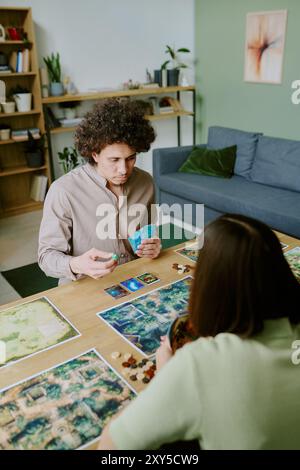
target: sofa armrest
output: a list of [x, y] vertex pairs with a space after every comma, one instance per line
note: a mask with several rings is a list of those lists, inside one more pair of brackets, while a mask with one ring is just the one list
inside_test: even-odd
[[[195, 146], [181, 146], [183, 147], [160, 148], [153, 150], [153, 174], [154, 180], [158, 179], [160, 175], [164, 174], [177, 172], [180, 167], [184, 162], [194, 147]], [[206, 144], [197, 146], [198, 147], [206, 147]]]

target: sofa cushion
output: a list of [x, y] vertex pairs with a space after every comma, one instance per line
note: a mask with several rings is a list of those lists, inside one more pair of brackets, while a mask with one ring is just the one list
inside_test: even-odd
[[215, 150], [204, 148], [200, 148], [194, 147], [187, 159], [179, 169], [179, 172], [191, 173], [228, 178], [232, 178], [236, 155], [236, 145], [231, 147], [227, 147], [223, 149]]
[[257, 141], [260, 133], [250, 132], [218, 126], [211, 126], [209, 129], [207, 147], [211, 149], [218, 149], [235, 145], [237, 145], [237, 155], [234, 170], [234, 174], [248, 178], [249, 177], [255, 154]]
[[256, 218], [263, 221], [272, 227], [295, 236], [300, 237], [300, 193], [272, 187], [249, 181], [242, 177], [234, 175], [231, 179], [226, 179], [208, 176], [182, 173], [173, 173], [166, 175], [161, 175], [157, 182], [160, 190], [173, 194], [180, 198], [198, 203], [204, 203], [207, 207], [223, 213], [227, 212], [240, 213]]
[[251, 173], [251, 179], [253, 181], [280, 188], [293, 190], [300, 192], [300, 141], [289, 140], [285, 139], [260, 136], [258, 142], [256, 153]]

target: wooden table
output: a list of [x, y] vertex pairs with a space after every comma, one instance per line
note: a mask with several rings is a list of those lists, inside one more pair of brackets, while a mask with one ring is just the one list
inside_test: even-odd
[[[96, 316], [98, 312], [117, 305], [153, 290], [159, 287], [187, 276], [187, 274], [180, 275], [172, 267], [173, 263], [194, 265], [194, 263], [178, 254], [174, 250], [187, 245], [183, 243], [163, 251], [158, 259], [154, 260], [144, 259], [138, 259], [118, 267], [114, 272], [99, 280], [87, 278], [65, 285], [1, 306], [1, 310], [10, 307], [45, 296], [57, 306], [60, 311], [64, 314], [81, 333], [80, 337], [11, 365], [0, 370], [0, 388], [6, 387], [81, 354], [92, 348], [96, 348], [99, 353], [121, 374], [123, 358], [115, 360], [111, 359], [111, 353], [115, 351], [122, 353], [131, 352], [138, 359], [142, 359], [142, 355], [103, 321]], [[123, 280], [143, 274], [145, 272], [151, 272], [160, 278], [160, 282], [153, 285], [146, 286], [142, 289], [117, 300], [105, 293], [104, 289], [118, 283]], [[281, 241], [288, 245], [287, 251], [300, 243], [298, 239], [277, 233]], [[128, 382], [139, 393], [145, 386], [142, 382]], [[95, 448], [96, 444], [90, 447]], [[192, 270], [189, 274], [193, 274]]]

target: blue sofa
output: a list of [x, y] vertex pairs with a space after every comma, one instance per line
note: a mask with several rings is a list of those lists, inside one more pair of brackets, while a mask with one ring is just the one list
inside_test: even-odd
[[214, 126], [209, 128], [207, 147], [217, 149], [237, 144], [237, 154], [233, 177], [229, 179], [224, 178], [177, 172], [180, 167], [186, 159], [193, 147], [189, 146], [157, 149], [153, 151], [153, 174], [156, 187], [156, 202], [160, 204], [165, 203], [171, 205], [175, 203], [184, 204], [197, 203], [205, 205], [204, 219], [206, 223], [216, 218], [224, 212], [239, 213], [256, 218], [264, 222], [274, 229], [295, 237], [300, 238], [300, 141], [268, 137], [261, 134]]

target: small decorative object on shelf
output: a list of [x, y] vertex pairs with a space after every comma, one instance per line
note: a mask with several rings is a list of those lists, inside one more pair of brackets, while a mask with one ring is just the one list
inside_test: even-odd
[[77, 112], [76, 108], [79, 106], [80, 102], [75, 101], [71, 101], [69, 102], [63, 102], [59, 103], [59, 106], [62, 110], [63, 108], [64, 118], [67, 119], [75, 119], [77, 116]]
[[78, 91], [74, 84], [71, 80], [69, 76], [66, 76], [63, 81], [65, 93], [73, 95], [77, 93]]
[[35, 139], [29, 129], [27, 132], [28, 138], [24, 145], [24, 149], [27, 163], [28, 167], [33, 168], [37, 168], [43, 166], [44, 162], [44, 135], [39, 139]]
[[15, 101], [16, 103], [18, 113], [19, 112], [28, 112], [31, 110], [32, 104], [32, 94], [28, 89], [23, 87], [19, 85], [17, 85], [17, 86], [12, 89], [11, 89], [10, 93]]
[[62, 166], [65, 174], [67, 173], [76, 167], [79, 166], [80, 162], [79, 160], [79, 156], [76, 149], [72, 147], [65, 147], [62, 152], [58, 152], [58, 156], [61, 161], [59, 162]]
[[3, 25], [0, 24], [0, 42], [4, 42], [6, 38], [5, 35], [6, 37], [5, 32], [5, 27], [4, 29]]
[[16, 103], [13, 101], [9, 101], [5, 102], [0, 102], [3, 113], [8, 114], [14, 113], [15, 111]]
[[9, 140], [10, 138], [11, 127], [8, 125], [4, 124], [0, 124], [0, 140], [2, 141]]
[[9, 40], [14, 41], [22, 41], [25, 43], [29, 42], [28, 41], [28, 37], [27, 32], [24, 31], [24, 28], [20, 27], [15, 27], [11, 26], [6, 28], [6, 35]]
[[141, 85], [139, 81], [135, 82], [131, 79], [129, 79], [128, 82], [123, 83], [123, 88], [126, 89], [130, 90], [133, 89], [139, 89]]
[[64, 89], [62, 81], [61, 73], [60, 56], [58, 52], [55, 56], [52, 52], [51, 56], [45, 57], [43, 59], [47, 67], [50, 83], [50, 94], [53, 96], [60, 96], [64, 94]]

